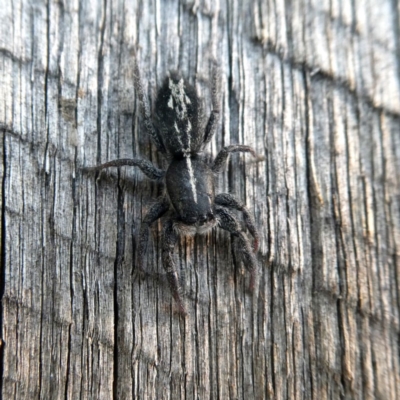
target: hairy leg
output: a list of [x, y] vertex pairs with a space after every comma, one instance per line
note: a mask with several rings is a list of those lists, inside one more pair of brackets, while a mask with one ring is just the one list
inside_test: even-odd
[[250, 273], [250, 283], [249, 287], [251, 291], [254, 289], [258, 263], [255, 255], [253, 251], [249, 240], [240, 230], [239, 224], [234, 215], [230, 213], [227, 209], [222, 208], [218, 208], [216, 212], [219, 225], [222, 229], [226, 230], [232, 234], [237, 240], [239, 248], [239, 252], [242, 259], [246, 267]]
[[161, 153], [166, 154], [166, 150], [161, 138], [154, 126], [152, 118], [151, 110], [142, 82], [138, 63], [136, 54], [135, 52], [133, 65], [134, 71], [134, 81], [135, 89], [137, 93], [139, 100], [141, 108], [141, 112], [143, 117], [143, 121], [148, 134], [150, 135], [157, 148]]
[[107, 162], [96, 166], [83, 168], [83, 172], [89, 172], [96, 171], [111, 167], [131, 166], [135, 166], [139, 167], [144, 174], [148, 177], [153, 180], [160, 180], [164, 177], [165, 173], [164, 171], [157, 168], [148, 160], [139, 158], [133, 159], [119, 159]]
[[223, 206], [230, 209], [235, 209], [243, 213], [245, 223], [247, 228], [254, 239], [253, 247], [255, 253], [258, 249], [259, 239], [259, 235], [256, 227], [254, 219], [249, 212], [244, 204], [238, 201], [233, 195], [226, 193], [222, 194], [218, 194], [215, 198], [215, 204]]
[[138, 264], [139, 270], [143, 270], [143, 258], [147, 251], [147, 247], [149, 234], [149, 229], [152, 223], [153, 223], [161, 217], [168, 211], [169, 207], [169, 200], [164, 196], [159, 198], [158, 198], [156, 203], [152, 206], [144, 218], [141, 226], [139, 235], [138, 258]]
[[163, 230], [162, 247], [162, 255], [163, 265], [167, 273], [167, 277], [171, 292], [179, 308], [179, 310], [182, 315], [186, 315], [186, 311], [182, 299], [182, 289], [178, 277], [174, 260], [173, 259], [173, 253], [178, 239], [178, 235], [173, 226], [173, 220], [168, 220], [165, 225]]
[[248, 146], [242, 145], [231, 145], [225, 147], [220, 151], [215, 160], [212, 166], [212, 169], [214, 173], [218, 173], [220, 172], [225, 168], [227, 160], [230, 154], [230, 153], [237, 152], [247, 152], [251, 153], [253, 157], [256, 157], [256, 153], [254, 149]]
[[203, 147], [207, 145], [210, 141], [215, 133], [217, 129], [219, 121], [220, 107], [221, 109], [220, 100], [220, 79], [221, 79], [219, 67], [215, 63], [213, 67], [212, 78], [212, 87], [211, 91], [212, 99], [212, 106], [213, 108], [206, 127], [203, 144]]

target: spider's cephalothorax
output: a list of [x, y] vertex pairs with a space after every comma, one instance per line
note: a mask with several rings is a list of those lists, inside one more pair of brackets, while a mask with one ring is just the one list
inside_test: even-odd
[[[180, 235], [191, 235], [204, 233], [216, 226], [229, 231], [236, 239], [242, 259], [251, 274], [250, 289], [254, 286], [257, 264], [255, 253], [258, 247], [258, 235], [253, 218], [243, 204], [230, 194], [215, 194], [215, 174], [219, 173], [225, 166], [230, 153], [235, 152], [248, 152], [255, 156], [254, 150], [250, 147], [242, 145], [231, 145], [222, 149], [212, 163], [208, 163], [201, 153], [206, 144], [210, 141], [217, 128], [220, 110], [219, 101], [219, 75], [216, 67], [213, 74], [212, 104], [213, 108], [206, 127], [204, 127], [202, 102], [197, 93], [196, 89], [177, 73], [170, 73], [159, 92], [155, 103], [154, 118], [151, 114], [149, 105], [143, 89], [137, 64], [135, 64], [135, 84], [138, 96], [143, 109], [144, 123], [157, 148], [169, 161], [169, 166], [166, 171], [158, 169], [148, 160], [141, 158], [116, 160], [86, 169], [92, 171], [114, 166], [117, 167], [127, 165], [139, 167], [145, 175], [151, 179], [165, 182], [166, 191], [151, 208], [143, 220], [139, 236], [139, 268], [142, 269], [142, 261], [146, 252], [150, 225], [165, 214], [169, 215], [163, 227], [162, 250], [162, 258], [172, 293], [179, 307], [181, 313], [185, 314], [185, 308], [183, 303], [181, 289], [173, 258], [173, 251]], [[244, 235], [236, 218], [232, 213], [232, 209], [242, 211], [247, 229], [254, 238], [253, 249], [248, 238]]]

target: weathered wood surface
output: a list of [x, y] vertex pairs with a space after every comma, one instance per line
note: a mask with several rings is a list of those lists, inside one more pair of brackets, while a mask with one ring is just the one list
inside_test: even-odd
[[[1, 392], [4, 399], [42, 398], [157, 399], [168, 398], [399, 399], [400, 180], [399, 5], [393, 0], [343, 2], [197, 1], [195, 5], [169, 1], [49, 2], [3, 1], [0, 10], [0, 96], [2, 205], [1, 334]], [[79, 168], [108, 160], [140, 154], [162, 165], [162, 161], [140, 126], [133, 82], [132, 57], [135, 48], [151, 96], [169, 69], [179, 69], [194, 82], [210, 105], [209, 79], [213, 56], [219, 60], [223, 75], [223, 110], [220, 130], [208, 148], [213, 155], [226, 143], [252, 144], [264, 159], [256, 163], [248, 156], [233, 155], [227, 172], [219, 180], [219, 192], [233, 191], [254, 212], [261, 235], [259, 279], [253, 296], [247, 291], [248, 275], [230, 250], [230, 236], [218, 230], [206, 237], [181, 241], [176, 257], [185, 287], [189, 314], [185, 320], [177, 318], [160, 260], [159, 225], [154, 228], [146, 265], [149, 276], [141, 282], [134, 273], [136, 240], [141, 219], [159, 191], [135, 168], [114, 169], [97, 177], [82, 174]]]

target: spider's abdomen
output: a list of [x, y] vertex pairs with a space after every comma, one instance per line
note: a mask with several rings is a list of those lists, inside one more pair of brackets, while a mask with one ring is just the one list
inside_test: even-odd
[[204, 224], [214, 219], [213, 212], [215, 193], [214, 175], [209, 166], [198, 156], [192, 157], [184, 157], [173, 160], [168, 169], [166, 175], [166, 179], [167, 191], [172, 204], [180, 220], [186, 224], [196, 224], [194, 223]]
[[202, 123], [202, 104], [201, 100], [197, 94], [196, 89], [185, 80], [178, 73], [170, 73], [170, 76], [166, 78], [163, 85], [158, 94], [155, 106], [155, 121], [163, 142], [165, 146], [172, 155], [180, 155], [199, 152], [204, 139], [204, 135]]

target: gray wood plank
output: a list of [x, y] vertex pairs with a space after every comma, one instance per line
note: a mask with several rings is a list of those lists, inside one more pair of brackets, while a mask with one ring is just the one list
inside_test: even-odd
[[[0, 389], [2, 398], [101, 398], [175, 399], [184, 398], [399, 399], [399, 386], [400, 164], [399, 4], [389, 0], [375, 2], [201, 1], [26, 2], [4, 3], [0, 9], [0, 107], [1, 248]], [[260, 232], [259, 271], [254, 293], [248, 291], [249, 274], [231, 245], [231, 236], [218, 228], [205, 237], [181, 238], [175, 257], [184, 288], [188, 316], [180, 319], [165, 278], [160, 249], [161, 221], [152, 227], [144, 279], [136, 275], [138, 235], [141, 221], [161, 191], [136, 168], [111, 169], [95, 175], [82, 173], [82, 168], [117, 158], [144, 156], [164, 169], [168, 166], [144, 131], [135, 90], [133, 64], [136, 56], [151, 103], [168, 70], [180, 70], [199, 89], [209, 114], [211, 105], [210, 83], [213, 59], [221, 65], [222, 110], [220, 128], [207, 149], [214, 158], [223, 145], [238, 143], [254, 146], [260, 157], [255, 161], [248, 155], [232, 155], [226, 172], [218, 176], [218, 193], [233, 193], [250, 208]]]

